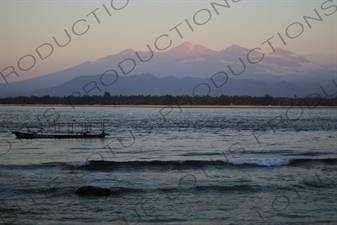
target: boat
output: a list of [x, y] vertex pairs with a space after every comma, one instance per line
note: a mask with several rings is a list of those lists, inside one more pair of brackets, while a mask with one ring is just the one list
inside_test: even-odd
[[[11, 132], [18, 138], [30, 139], [53, 138], [57, 139], [84, 138], [105, 138], [103, 137], [110, 135], [104, 132], [104, 124], [107, 122], [61, 122], [53, 121], [54, 130], [54, 134], [43, 134], [42, 132], [42, 128], [36, 131], [31, 130], [31, 128], [27, 127], [27, 132], [23, 132], [13, 131]], [[99, 124], [100, 126], [100, 132], [96, 133], [92, 133], [92, 128], [95, 124]], [[62, 132], [61, 130], [61, 126], [68, 126], [67, 130]], [[80, 126], [80, 130], [78, 132], [74, 131], [74, 127], [77, 127], [75, 126]]]

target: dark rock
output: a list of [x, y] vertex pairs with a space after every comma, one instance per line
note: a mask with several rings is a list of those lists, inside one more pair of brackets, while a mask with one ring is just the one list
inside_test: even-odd
[[110, 189], [106, 188], [91, 186], [84, 186], [77, 188], [75, 191], [77, 194], [85, 196], [109, 196], [111, 192]]

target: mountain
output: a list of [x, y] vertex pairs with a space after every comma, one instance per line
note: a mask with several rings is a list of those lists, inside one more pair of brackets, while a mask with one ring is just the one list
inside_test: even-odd
[[[67, 96], [71, 95], [78, 96], [82, 96], [86, 94], [91, 95], [101, 95], [108, 91], [112, 95], [167, 95], [179, 95], [200, 96], [209, 94], [213, 96], [228, 95], [238, 95], [261, 96], [269, 94], [275, 97], [283, 96], [284, 97], [293, 97], [296, 95], [299, 97], [303, 97], [311, 94], [310, 91], [287, 82], [280, 82], [274, 85], [268, 84], [264, 81], [246, 80], [239, 80], [231, 78], [227, 80], [225, 76], [219, 75], [213, 81], [208, 78], [196, 78], [190, 77], [178, 78], [171, 76], [172, 77], [159, 78], [149, 74], [143, 74], [139, 75], [119, 77], [117, 82], [109, 86], [100, 85], [100, 75], [90, 76], [83, 76], [77, 77], [63, 84], [53, 88], [37, 90], [31, 93], [32, 95], [41, 96], [45, 95], [56, 96]], [[112, 83], [115, 79], [108, 80], [107, 78], [106, 83]]]
[[[157, 78], [173, 77], [181, 79], [188, 76], [194, 78], [201, 78], [208, 79], [218, 72], [225, 72], [231, 78], [249, 80], [262, 80], [269, 84], [275, 84], [282, 81], [295, 84], [304, 89], [312, 90], [310, 89], [320, 90], [320, 86], [329, 84], [329, 88], [334, 88], [332, 80], [336, 71], [323, 67], [297, 55], [292, 52], [277, 48], [275, 52], [264, 54], [264, 58], [258, 63], [254, 64], [247, 62], [247, 55], [251, 50], [237, 45], [233, 45], [220, 51], [215, 51], [200, 45], [194, 45], [188, 42], [186, 42], [165, 52], [136, 52], [131, 49], [127, 49], [117, 54], [104, 57], [92, 62], [86, 62], [64, 70], [44, 76], [24, 81], [0, 85], [0, 91], [1, 97], [24, 95], [30, 94], [37, 90], [54, 88], [71, 80], [80, 76], [102, 74], [106, 71], [113, 70], [117, 72], [119, 77], [143, 74], [152, 74]], [[249, 59], [256, 62], [261, 59], [262, 54], [256, 51], [252, 51], [249, 56]]]
[[217, 52], [213, 50], [207, 48], [201, 45], [193, 45], [189, 42], [186, 42], [182, 44], [169, 50], [164, 54], [175, 59], [180, 59], [186, 57], [192, 57], [190, 56], [199, 57], [205, 55], [215, 55]]

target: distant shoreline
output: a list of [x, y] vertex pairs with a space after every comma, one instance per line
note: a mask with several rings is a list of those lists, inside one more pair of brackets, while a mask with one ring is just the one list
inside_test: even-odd
[[[171, 108], [169, 107], [176, 108], [234, 108], [232, 109], [239, 108], [289, 108], [291, 107], [296, 108], [300, 108], [300, 106], [280, 106], [274, 105], [268, 106], [246, 105], [178, 105], [125, 105], [92, 105], [76, 105], [52, 104], [0, 104], [0, 107], [12, 106], [17, 107], [71, 107], [69, 108], [75, 107], [73, 108], [80, 107], [101, 107], [122, 108]], [[317, 106], [314, 108], [337, 108], [337, 106]], [[306, 106], [302, 106], [302, 108], [309, 108]]]

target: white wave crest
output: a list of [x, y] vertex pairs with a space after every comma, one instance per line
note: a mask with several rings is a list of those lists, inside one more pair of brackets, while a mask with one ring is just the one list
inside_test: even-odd
[[79, 167], [87, 165], [91, 164], [90, 163], [90, 161], [74, 161], [72, 162], [67, 162], [66, 164], [72, 167]]
[[250, 165], [267, 166], [267, 167], [274, 166], [281, 166], [290, 164], [291, 160], [289, 159], [243, 159], [239, 160], [234, 160], [227, 162], [234, 165], [245, 165], [243, 164]]

